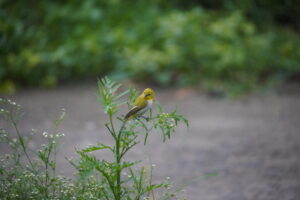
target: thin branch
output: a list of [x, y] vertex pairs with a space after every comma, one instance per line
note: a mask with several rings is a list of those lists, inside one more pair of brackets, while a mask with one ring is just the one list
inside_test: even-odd
[[121, 153], [120, 158], [122, 158], [127, 152], [129, 150], [134, 146], [140, 142], [136, 142], [134, 143], [125, 149], [125, 151]]
[[115, 140], [117, 139], [115, 133], [110, 129], [109, 124], [110, 123], [106, 123], [105, 126], [109, 131]]
[[23, 138], [21, 136], [16, 123], [12, 118], [12, 123], [15, 129], [19, 139], [21, 145], [24, 153], [30, 164], [33, 170], [34, 169], [36, 171], [34, 166], [33, 165], [33, 164], [27, 152], [26, 148], [24, 144]]

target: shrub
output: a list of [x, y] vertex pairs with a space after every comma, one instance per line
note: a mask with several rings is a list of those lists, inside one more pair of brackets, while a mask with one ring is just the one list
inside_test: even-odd
[[[300, 41], [297, 33], [292, 30], [264, 20], [259, 24], [249, 20], [247, 13], [254, 12], [249, 1], [246, 5], [250, 7], [244, 8], [234, 1], [220, 3], [222, 9], [216, 10], [204, 9], [193, 0], [190, 7], [179, 1], [170, 4], [165, 4], [161, 1], [155, 1], [147, 2], [138, 0], [131, 3], [122, 1], [114, 1], [110, 2], [93, 0], [83, 1], [47, 1], [36, 3], [34, 6], [22, 1], [12, 2], [5, 0], [0, 2], [0, 15], [1, 23], [0, 28], [3, 36], [0, 43], [0, 63], [0, 89], [13, 91], [16, 83], [22, 85], [52, 87], [61, 82], [99, 76], [110, 73], [120, 77], [130, 77], [136, 80], [146, 80], [163, 85], [183, 85], [200, 83], [206, 89], [217, 87], [224, 89], [231, 88], [251, 89], [262, 83], [267, 83], [275, 79], [285, 80], [300, 72], [299, 61]], [[202, 3], [207, 6], [207, 1]]]

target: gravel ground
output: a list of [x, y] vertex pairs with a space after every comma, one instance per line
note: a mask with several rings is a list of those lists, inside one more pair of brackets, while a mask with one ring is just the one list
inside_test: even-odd
[[[254, 94], [234, 100], [212, 98], [197, 92], [187, 89], [173, 90], [156, 89], [156, 97], [168, 111], [176, 107], [178, 112], [186, 116], [190, 121], [190, 128], [180, 127], [172, 139], [164, 144], [160, 135], [152, 132], [147, 146], [140, 145], [128, 155], [126, 159], [144, 159], [146, 164], [155, 163], [157, 166], [154, 172], [154, 179], [158, 180], [169, 177], [177, 183], [185, 183], [195, 177], [200, 177], [210, 173], [217, 173], [217, 176], [200, 179], [186, 187], [185, 197], [192, 200], [300, 200], [300, 89], [299, 85], [289, 86], [263, 94]], [[94, 144], [98, 142], [111, 143], [111, 139], [105, 131], [104, 126], [106, 119], [95, 96], [96, 88], [93, 84], [84, 84], [80, 85], [65, 86], [50, 90], [23, 90], [12, 96], [11, 98], [21, 104], [26, 112], [24, 119], [20, 125], [23, 134], [27, 134], [31, 128], [38, 129], [40, 133], [53, 128], [52, 121], [58, 115], [60, 108], [66, 108], [67, 114], [60, 130], [66, 134], [58, 159], [58, 167], [60, 172], [68, 176], [72, 176], [73, 168], [66, 162], [65, 157], [74, 157], [74, 147], [84, 147], [89, 144]], [[40, 141], [36, 140], [29, 145], [35, 149]], [[126, 112], [125, 106], [121, 112]], [[108, 155], [98, 155], [106, 157]]]

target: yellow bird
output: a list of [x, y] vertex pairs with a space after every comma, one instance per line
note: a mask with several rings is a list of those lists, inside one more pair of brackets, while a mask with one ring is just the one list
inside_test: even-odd
[[146, 111], [150, 109], [153, 103], [154, 99], [154, 92], [152, 89], [148, 88], [146, 88], [140, 96], [136, 99], [134, 103], [134, 107], [128, 111], [128, 112], [125, 117], [125, 120], [127, 120], [131, 118], [136, 116], [140, 116], [144, 114]]

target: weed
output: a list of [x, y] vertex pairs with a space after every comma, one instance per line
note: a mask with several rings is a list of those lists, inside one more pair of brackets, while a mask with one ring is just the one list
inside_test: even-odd
[[[62, 110], [60, 115], [54, 122], [54, 130], [50, 132], [43, 132], [42, 135], [46, 141], [37, 151], [30, 150], [29, 143], [36, 134], [37, 130], [32, 130], [30, 136], [24, 136], [19, 129], [18, 123], [23, 114], [21, 106], [10, 100], [0, 99], [0, 102], [3, 107], [0, 111], [0, 115], [4, 122], [6, 122], [5, 126], [11, 123], [15, 134], [3, 128], [0, 129], [0, 143], [9, 147], [9, 154], [1, 155], [0, 166], [0, 199], [67, 199], [134, 200], [150, 199], [155, 200], [159, 199], [163, 200], [174, 199], [176, 195], [182, 189], [174, 188], [169, 178], [160, 183], [153, 183], [152, 176], [153, 169], [157, 166], [153, 165], [149, 167], [143, 166], [137, 169], [137, 164], [141, 161], [126, 161], [124, 156], [139, 143], [142, 142], [146, 146], [149, 133], [155, 130], [161, 133], [163, 141], [170, 139], [176, 128], [179, 122], [184, 122], [188, 127], [188, 120], [181, 115], [177, 114], [176, 110], [170, 113], [165, 113], [159, 103], [156, 103], [157, 111], [156, 116], [150, 111], [149, 118], [137, 117], [129, 121], [125, 121], [123, 116], [117, 116], [118, 109], [121, 105], [126, 104], [131, 107], [138, 93], [135, 89], [130, 89], [118, 94], [118, 89], [122, 86], [105, 77], [98, 81], [99, 91], [99, 99], [103, 106], [105, 114], [108, 116], [108, 121], [105, 125], [108, 133], [113, 138], [114, 144], [110, 145], [99, 143], [77, 151], [80, 157], [76, 160], [69, 160], [70, 164], [75, 167], [78, 175], [75, 179], [70, 179], [56, 174], [56, 157], [60, 139], [65, 135], [59, 132], [59, 126], [63, 120], [65, 115], [65, 110]], [[112, 154], [113, 160], [105, 160], [97, 158], [92, 152], [108, 150]], [[129, 102], [123, 99], [129, 93]]]

